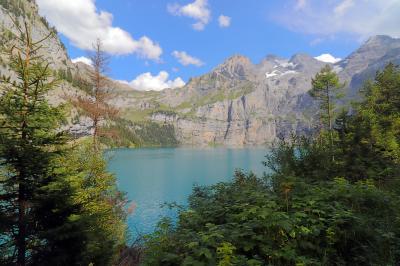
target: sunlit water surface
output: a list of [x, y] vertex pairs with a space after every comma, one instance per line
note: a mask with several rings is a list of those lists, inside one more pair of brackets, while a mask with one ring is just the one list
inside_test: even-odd
[[238, 149], [216, 148], [210, 149], [172, 148], [159, 148], [155, 149], [113, 149], [106, 152], [109, 170], [116, 175], [119, 188], [126, 193], [129, 200], [136, 206], [133, 212], [128, 218], [128, 224], [132, 235], [151, 233], [162, 216], [174, 217], [176, 212], [161, 206], [166, 202], [170, 203], [175, 202], [183, 205], [187, 203], [187, 198], [190, 194], [194, 185], [209, 185], [224, 181], [228, 181], [232, 179], [235, 169], [241, 169], [261, 175], [266, 169], [262, 164], [268, 149]]

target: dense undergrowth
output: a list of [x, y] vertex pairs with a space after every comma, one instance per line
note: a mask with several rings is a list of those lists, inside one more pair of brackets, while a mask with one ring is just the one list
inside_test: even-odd
[[313, 137], [294, 137], [276, 144], [266, 159], [265, 165], [274, 172], [263, 177], [237, 172], [232, 182], [222, 183], [207, 187], [195, 187], [190, 197], [188, 208], [178, 209], [179, 217], [176, 224], [166, 218], [160, 222], [156, 231], [147, 238], [144, 265], [396, 265], [400, 260], [400, 212], [398, 208], [400, 201], [400, 68], [390, 64], [363, 88], [364, 100], [354, 106], [352, 114], [345, 112], [336, 115], [336, 122], [331, 132], [323, 128]]

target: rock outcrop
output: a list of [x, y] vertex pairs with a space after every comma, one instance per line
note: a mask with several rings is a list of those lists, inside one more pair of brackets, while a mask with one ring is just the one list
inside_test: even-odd
[[[270, 54], [258, 64], [254, 64], [246, 57], [237, 55], [230, 58], [210, 72], [200, 77], [192, 78], [184, 88], [173, 90], [167, 90], [147, 98], [142, 98], [141, 102], [158, 103], [158, 108], [152, 108], [151, 120], [161, 123], [169, 123], [175, 126], [177, 137], [182, 144], [199, 146], [212, 145], [227, 145], [231, 146], [258, 145], [272, 142], [281, 136], [286, 136], [291, 133], [306, 134], [312, 131], [316, 121], [318, 109], [312, 98], [308, 95], [308, 91], [311, 87], [311, 80], [320, 69], [326, 64], [306, 54], [297, 54], [288, 60]], [[358, 92], [364, 81], [374, 76], [377, 70], [381, 69], [389, 62], [400, 63], [400, 39], [396, 39], [386, 36], [376, 36], [371, 38], [357, 50], [343, 60], [335, 64], [330, 64], [338, 74], [342, 82], [346, 82], [346, 101], [359, 97]], [[135, 100], [131, 100], [131, 104], [135, 105]]]
[[[215, 145], [241, 146], [248, 145], [260, 145], [270, 143], [293, 132], [304, 134], [311, 132], [317, 118], [316, 104], [307, 93], [311, 86], [311, 80], [320, 69], [326, 64], [306, 54], [297, 54], [289, 59], [282, 58], [272, 55], [267, 56], [259, 64], [253, 64], [250, 59], [240, 55], [233, 56], [207, 74], [192, 78], [183, 88], [166, 90], [159, 92], [145, 92], [137, 91], [124, 84], [111, 80], [111, 86], [115, 91], [115, 96], [110, 103], [120, 108], [123, 118], [132, 122], [152, 121], [161, 124], [174, 125], [176, 137], [181, 144], [198, 146]], [[400, 64], [400, 40], [385, 36], [376, 36], [371, 38], [358, 49], [343, 60], [331, 65], [338, 74], [342, 82], [346, 82], [346, 101], [359, 97], [358, 92], [364, 81], [374, 76], [377, 70], [381, 69], [389, 62]], [[35, 38], [40, 38], [55, 30], [49, 26], [45, 19], [38, 15], [36, 3], [30, 0], [7, 0], [8, 9], [0, 5], [0, 19], [2, 44], [13, 38], [18, 33], [9, 16], [22, 23], [24, 17], [32, 28], [32, 33]], [[56, 37], [48, 40], [43, 54], [56, 72], [71, 73], [66, 76], [85, 78], [90, 67], [81, 63], [73, 64], [69, 58], [60, 39]], [[58, 104], [63, 101], [62, 95], [68, 94], [73, 97], [86, 93], [67, 78], [62, 84], [50, 97], [53, 103]], [[72, 110], [69, 124], [72, 133], [78, 136], [90, 134], [90, 122], [86, 117], [82, 117], [76, 110]], [[6, 59], [1, 56], [0, 73], [7, 73], [8, 69]]]

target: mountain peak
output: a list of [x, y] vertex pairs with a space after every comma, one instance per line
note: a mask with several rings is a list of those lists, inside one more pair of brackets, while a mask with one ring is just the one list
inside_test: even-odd
[[[357, 51], [378, 50], [385, 50], [400, 46], [400, 39], [391, 37], [386, 35], [377, 35], [369, 38]], [[376, 52], [378, 51], [373, 51]]]
[[380, 43], [384, 43], [394, 41], [397, 39], [387, 35], [376, 35], [369, 38], [368, 39], [365, 43], [365, 44]]
[[263, 58], [259, 64], [259, 65], [263, 65], [272, 64], [274, 65], [280, 62], [287, 61], [288, 61], [287, 59], [280, 57], [276, 55], [270, 54], [267, 55], [267, 56]]
[[226, 60], [220, 65], [215, 68], [213, 72], [216, 74], [222, 75], [229, 78], [237, 77], [238, 78], [243, 79], [250, 73], [251, 73], [254, 66], [249, 58], [241, 55], [235, 55], [231, 57], [230, 57]]
[[290, 58], [290, 62], [292, 62], [296, 64], [303, 63], [311, 61], [317, 61], [316, 59], [309, 55], [305, 53], [297, 53]]
[[221, 65], [250, 65], [252, 64], [251, 60], [247, 57], [242, 55], [236, 54], [238, 55], [234, 55], [225, 60], [223, 64]]

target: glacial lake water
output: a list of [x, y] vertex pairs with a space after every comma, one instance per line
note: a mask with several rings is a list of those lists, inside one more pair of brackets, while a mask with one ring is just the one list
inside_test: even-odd
[[119, 188], [126, 193], [128, 198], [135, 206], [133, 213], [128, 218], [128, 225], [132, 236], [152, 232], [160, 218], [166, 216], [175, 217], [175, 212], [161, 206], [165, 202], [185, 205], [194, 185], [209, 185], [224, 181], [228, 181], [232, 179], [235, 169], [241, 169], [261, 175], [267, 170], [262, 164], [268, 151], [266, 148], [262, 149], [249, 148], [243, 149], [214, 148], [206, 149], [178, 148], [155, 148], [153, 149], [116, 149], [108, 150], [106, 154], [108, 159], [108, 169], [116, 175]]

